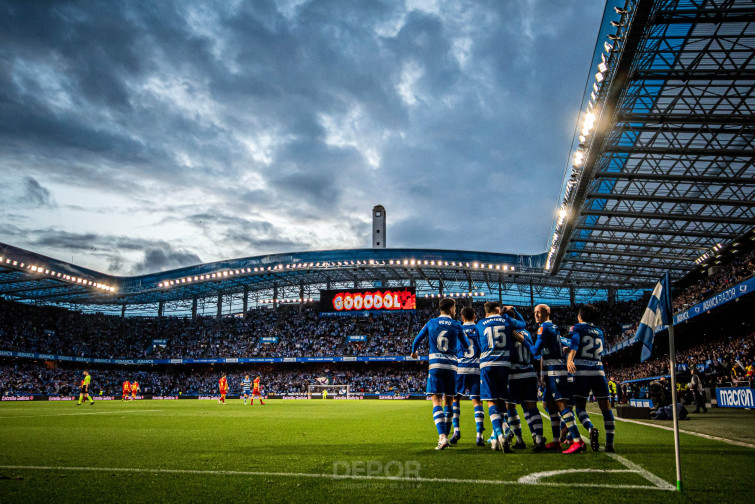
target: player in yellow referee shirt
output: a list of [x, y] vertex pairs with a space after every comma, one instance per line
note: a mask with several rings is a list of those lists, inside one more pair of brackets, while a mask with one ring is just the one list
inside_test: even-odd
[[79, 399], [77, 405], [81, 405], [84, 398], [88, 399], [91, 405], [95, 404], [94, 403], [94, 399], [89, 395], [89, 389], [91, 381], [91, 377], [87, 370], [83, 371], [84, 377], [80, 384], [80, 394]]

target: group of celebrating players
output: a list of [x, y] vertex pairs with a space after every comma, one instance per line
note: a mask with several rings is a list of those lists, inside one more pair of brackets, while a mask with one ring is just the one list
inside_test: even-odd
[[[587, 451], [573, 414], [588, 431], [592, 450], [597, 452], [600, 446], [598, 429], [594, 427], [586, 410], [586, 403], [591, 391], [602, 412], [605, 429], [605, 452], [614, 452], [614, 416], [610, 407], [608, 385], [601, 360], [604, 343], [603, 332], [593, 324], [598, 318], [598, 310], [592, 305], [583, 305], [579, 312], [577, 324], [571, 327], [567, 338], [561, 338], [558, 327], [550, 320], [550, 308], [542, 303], [534, 308], [534, 317], [538, 327], [535, 342], [527, 329], [523, 317], [511, 306], [502, 306], [496, 302], [485, 302], [485, 317], [477, 322], [473, 308], [467, 306], [461, 310], [461, 323], [455, 319], [457, 302], [451, 298], [444, 298], [439, 302], [440, 316], [427, 322], [412, 343], [412, 358], [418, 358], [417, 346], [427, 337], [429, 344], [429, 366], [427, 389], [433, 404], [433, 417], [439, 438], [436, 450], [443, 450], [460, 439], [460, 400], [464, 395], [473, 401], [478, 446], [485, 446], [483, 401], [487, 402], [493, 433], [489, 440], [492, 449], [510, 453], [515, 449], [526, 449], [516, 405], [521, 404], [525, 420], [532, 434], [535, 452], [561, 451], [563, 443], [569, 443], [562, 453], [571, 454]], [[544, 387], [542, 399], [551, 421], [553, 440], [547, 443], [543, 434], [543, 421], [538, 406], [538, 380], [534, 365], [539, 359]]]

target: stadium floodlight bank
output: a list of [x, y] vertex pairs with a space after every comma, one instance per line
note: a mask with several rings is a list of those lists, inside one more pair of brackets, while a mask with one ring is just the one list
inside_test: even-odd
[[[342, 384], [329, 384], [325, 385], [321, 384], [312, 384], [308, 386], [307, 397], [309, 399], [323, 399], [327, 398], [332, 399], [348, 399], [352, 398], [350, 385]], [[326, 397], [323, 397], [323, 391], [327, 391]]]

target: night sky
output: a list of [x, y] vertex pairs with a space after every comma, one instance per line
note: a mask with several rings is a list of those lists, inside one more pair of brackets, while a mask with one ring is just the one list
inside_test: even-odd
[[531, 0], [447, 1], [314, 0], [189, 2], [121, 1], [86, 2], [7, 1], [0, 4], [0, 241], [104, 272], [122, 275], [145, 273], [223, 259], [281, 252], [370, 247], [372, 206], [386, 206], [388, 246], [530, 253], [546, 250], [604, 6], [604, 0], [544, 1]]

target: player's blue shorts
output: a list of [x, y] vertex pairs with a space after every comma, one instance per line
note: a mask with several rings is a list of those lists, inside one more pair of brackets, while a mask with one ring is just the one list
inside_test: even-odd
[[515, 379], [515, 373], [509, 373], [509, 401], [519, 404], [526, 402], [537, 402], [538, 391], [537, 384], [537, 378], [534, 374], [534, 370], [527, 373], [532, 375]]
[[555, 400], [554, 401], [562, 400], [569, 401], [571, 398], [571, 387], [566, 372], [564, 374], [559, 376], [549, 376], [546, 374], [543, 375], [545, 386], [543, 397], [545, 401]]
[[430, 369], [428, 373], [426, 395], [434, 395], [439, 394], [451, 396], [456, 395], [456, 373], [454, 370], [444, 369]]
[[[607, 380], [604, 374], [598, 374], [585, 376], [579, 375], [579, 368], [577, 374], [574, 378], [574, 397], [588, 399], [591, 390], [595, 399], [608, 399], [610, 396], [608, 388]], [[596, 371], [592, 371], [592, 373], [600, 373]]]
[[480, 374], [457, 374], [456, 379], [456, 394], [467, 396], [471, 399], [480, 399]]
[[508, 384], [509, 368], [504, 366], [489, 366], [485, 367], [481, 367], [480, 382], [480, 396], [481, 400], [506, 400], [508, 397]]
[[251, 393], [251, 389], [246, 388], [242, 390], [242, 395], [250, 395]]

